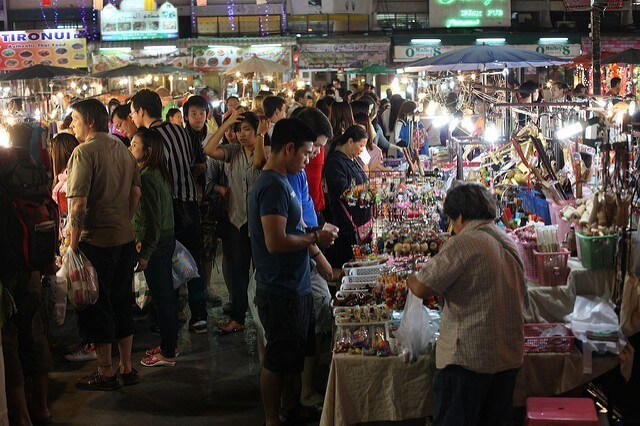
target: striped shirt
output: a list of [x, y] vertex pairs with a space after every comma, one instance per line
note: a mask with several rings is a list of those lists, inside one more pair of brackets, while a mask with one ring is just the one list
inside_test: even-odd
[[445, 300], [441, 321], [440, 334], [436, 347], [436, 367], [442, 369], [449, 365], [457, 365], [477, 373], [495, 373], [521, 367], [524, 354], [524, 334], [523, 306], [526, 289], [523, 266], [512, 239], [490, 221], [473, 220], [466, 224], [459, 235], [453, 237], [443, 246], [441, 251], [428, 262], [418, 275], [420, 281], [443, 296]]
[[156, 131], [162, 136], [164, 145], [164, 152], [168, 167], [173, 179], [174, 192], [173, 199], [179, 199], [183, 201], [197, 201], [197, 192], [195, 179], [191, 171], [195, 161], [195, 155], [193, 145], [185, 129], [172, 123], [166, 122], [151, 129]]

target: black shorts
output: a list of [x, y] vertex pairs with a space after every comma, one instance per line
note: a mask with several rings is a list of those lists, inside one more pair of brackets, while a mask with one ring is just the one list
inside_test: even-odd
[[95, 304], [78, 311], [79, 327], [80, 335], [84, 343], [95, 343], [99, 344], [114, 343], [119, 339], [133, 335], [134, 331], [134, 326], [131, 306], [133, 302], [132, 282], [135, 263], [135, 245], [133, 241], [123, 245], [103, 248], [92, 245], [81, 241], [78, 246], [95, 268], [98, 276], [99, 286], [99, 297]]
[[267, 341], [263, 365], [266, 369], [275, 373], [299, 373], [303, 370], [305, 356], [313, 355], [315, 351], [315, 317], [312, 293], [293, 300], [278, 296], [257, 289], [255, 300], [261, 322], [265, 331], [265, 337]]

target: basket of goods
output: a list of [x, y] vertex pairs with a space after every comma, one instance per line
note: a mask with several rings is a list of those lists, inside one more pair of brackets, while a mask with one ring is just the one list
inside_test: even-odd
[[567, 353], [572, 351], [575, 341], [575, 337], [570, 329], [561, 324], [551, 323], [542, 323], [538, 324], [524, 324], [524, 350], [528, 353]]

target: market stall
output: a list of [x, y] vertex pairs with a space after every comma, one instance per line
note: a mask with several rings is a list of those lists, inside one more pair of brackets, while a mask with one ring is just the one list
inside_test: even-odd
[[[413, 364], [402, 361], [415, 356], [398, 331], [405, 320], [407, 297], [406, 276], [429, 262], [448, 238], [446, 222], [441, 216], [441, 203], [454, 177], [488, 186], [499, 204], [498, 221], [509, 232], [516, 243], [528, 282], [525, 322], [525, 362], [520, 371], [514, 397], [515, 404], [521, 407], [528, 396], [553, 396], [576, 389], [619, 365], [628, 335], [639, 332], [639, 327], [621, 330], [618, 312], [637, 316], [638, 306], [622, 295], [638, 293], [631, 258], [630, 233], [636, 222], [631, 215], [636, 180], [634, 135], [627, 123], [634, 111], [631, 103], [615, 107], [610, 103], [587, 99], [577, 102], [531, 104], [510, 102], [518, 92], [507, 87], [505, 73], [479, 70], [505, 67], [505, 61], [485, 62], [460, 57], [445, 66], [469, 70], [452, 75], [424, 76], [421, 104], [411, 121], [403, 160], [388, 160], [385, 171], [370, 173], [368, 183], [346, 190], [342, 200], [352, 208], [371, 208], [370, 240], [353, 246], [353, 261], [345, 264], [333, 304], [335, 318], [334, 353], [321, 424], [350, 424], [358, 422], [411, 419], [433, 414], [432, 378], [434, 369], [433, 343], [437, 345], [442, 299], [436, 297], [426, 301], [423, 352]], [[429, 114], [429, 124], [440, 121], [447, 130], [448, 149], [431, 148], [429, 156], [419, 153], [428, 140], [414, 129]], [[448, 92], [455, 94], [454, 114], [445, 105]]]

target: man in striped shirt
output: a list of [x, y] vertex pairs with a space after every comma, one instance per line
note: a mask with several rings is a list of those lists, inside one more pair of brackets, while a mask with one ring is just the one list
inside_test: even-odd
[[189, 303], [191, 314], [191, 318], [189, 322], [189, 329], [197, 333], [207, 333], [207, 321], [205, 286], [201, 271], [202, 234], [197, 197], [196, 181], [193, 174], [196, 164], [196, 157], [204, 159], [203, 155], [197, 156], [195, 150], [200, 148], [192, 143], [185, 129], [172, 123], [165, 122], [161, 119], [162, 111], [162, 101], [157, 93], [147, 89], [143, 89], [134, 95], [131, 100], [131, 116], [135, 124], [139, 127], [147, 127], [159, 133], [163, 137], [165, 155], [168, 167], [173, 179], [175, 231], [176, 239], [186, 247], [196, 262], [200, 277], [188, 281]]

